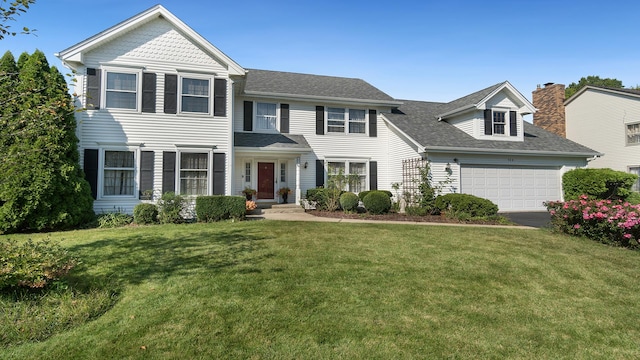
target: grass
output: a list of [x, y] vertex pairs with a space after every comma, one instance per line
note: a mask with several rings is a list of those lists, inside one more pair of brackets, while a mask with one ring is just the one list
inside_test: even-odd
[[[49, 234], [52, 239], [63, 239], [61, 243], [85, 263], [74, 275], [72, 287], [82, 285], [84, 289], [71, 289], [90, 298], [101, 298], [86, 289], [109, 295], [96, 313], [57, 330], [37, 341], [19, 341], [0, 349], [0, 358], [77, 359], [177, 358], [192, 359], [228, 358], [251, 359], [369, 359], [410, 358], [627, 359], [640, 357], [640, 312], [636, 309], [640, 299], [640, 273], [636, 270], [640, 253], [537, 230], [429, 226], [259, 221], [255, 222], [173, 225], [89, 230]], [[21, 319], [2, 317], [1, 331], [5, 332]], [[21, 304], [23, 300], [3, 296], [3, 313], [11, 303]], [[37, 234], [10, 237], [19, 238], [46, 236]]]

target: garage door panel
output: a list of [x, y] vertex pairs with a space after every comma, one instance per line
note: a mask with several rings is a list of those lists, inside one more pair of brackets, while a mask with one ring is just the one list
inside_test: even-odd
[[560, 172], [558, 168], [546, 167], [511, 166], [502, 166], [462, 165], [461, 170], [461, 192], [467, 193], [486, 198], [496, 203], [501, 211], [513, 211], [544, 210], [543, 202], [551, 200], [561, 199], [561, 189]]

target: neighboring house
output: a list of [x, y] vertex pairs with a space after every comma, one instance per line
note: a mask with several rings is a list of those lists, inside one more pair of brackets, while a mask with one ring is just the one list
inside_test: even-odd
[[[566, 138], [578, 142], [603, 154], [589, 163], [588, 167], [599, 168], [608, 168], [640, 175], [640, 90], [623, 89], [594, 86], [589, 85], [582, 88], [568, 99], [564, 100], [564, 86], [557, 84], [547, 84], [545, 87], [534, 92], [534, 103], [540, 110], [535, 116], [540, 118], [537, 124], [555, 132], [566, 132]], [[633, 187], [636, 191], [640, 190], [640, 181]], [[552, 98], [560, 98], [562, 101], [544, 101]], [[545, 126], [554, 122], [551, 127]], [[536, 97], [536, 93], [544, 95]]]
[[277, 189], [290, 187], [297, 203], [309, 188], [325, 185], [332, 176], [341, 172], [359, 180], [348, 185], [348, 190], [355, 192], [374, 189], [391, 189], [391, 184], [403, 182], [403, 159], [429, 158], [434, 182], [446, 182], [445, 192], [465, 192], [491, 199], [503, 210], [541, 210], [543, 201], [561, 199], [561, 173], [584, 165], [596, 152], [526, 123], [521, 116], [535, 112], [533, 106], [507, 81], [448, 103], [433, 103], [397, 100], [360, 79], [345, 78], [243, 68], [162, 7], [158, 5], [56, 54], [66, 66], [76, 71], [81, 104], [88, 110], [77, 114], [82, 164], [96, 199], [94, 207], [99, 212], [117, 210], [130, 212], [152, 190], [156, 199], [161, 192], [173, 191], [188, 196], [215, 194], [239, 195], [245, 187], [257, 189], [257, 201], [278, 202]]

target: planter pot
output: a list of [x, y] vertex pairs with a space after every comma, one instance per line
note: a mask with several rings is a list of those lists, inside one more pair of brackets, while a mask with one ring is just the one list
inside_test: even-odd
[[247, 201], [251, 201], [253, 196], [249, 194], [244, 195], [246, 196], [246, 199]]
[[288, 198], [288, 194], [284, 194], [282, 195], [283, 203], [287, 203]]

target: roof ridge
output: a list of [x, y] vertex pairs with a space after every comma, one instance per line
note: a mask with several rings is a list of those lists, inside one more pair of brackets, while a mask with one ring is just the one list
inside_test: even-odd
[[248, 71], [259, 71], [277, 73], [287, 74], [300, 75], [314, 76], [321, 77], [331, 78], [348, 79], [365, 81], [366, 82], [367, 81], [361, 78], [330, 75], [326, 75], [316, 74], [297, 72], [288, 71], [272, 70], [263, 69], [249, 68], [244, 68]]

